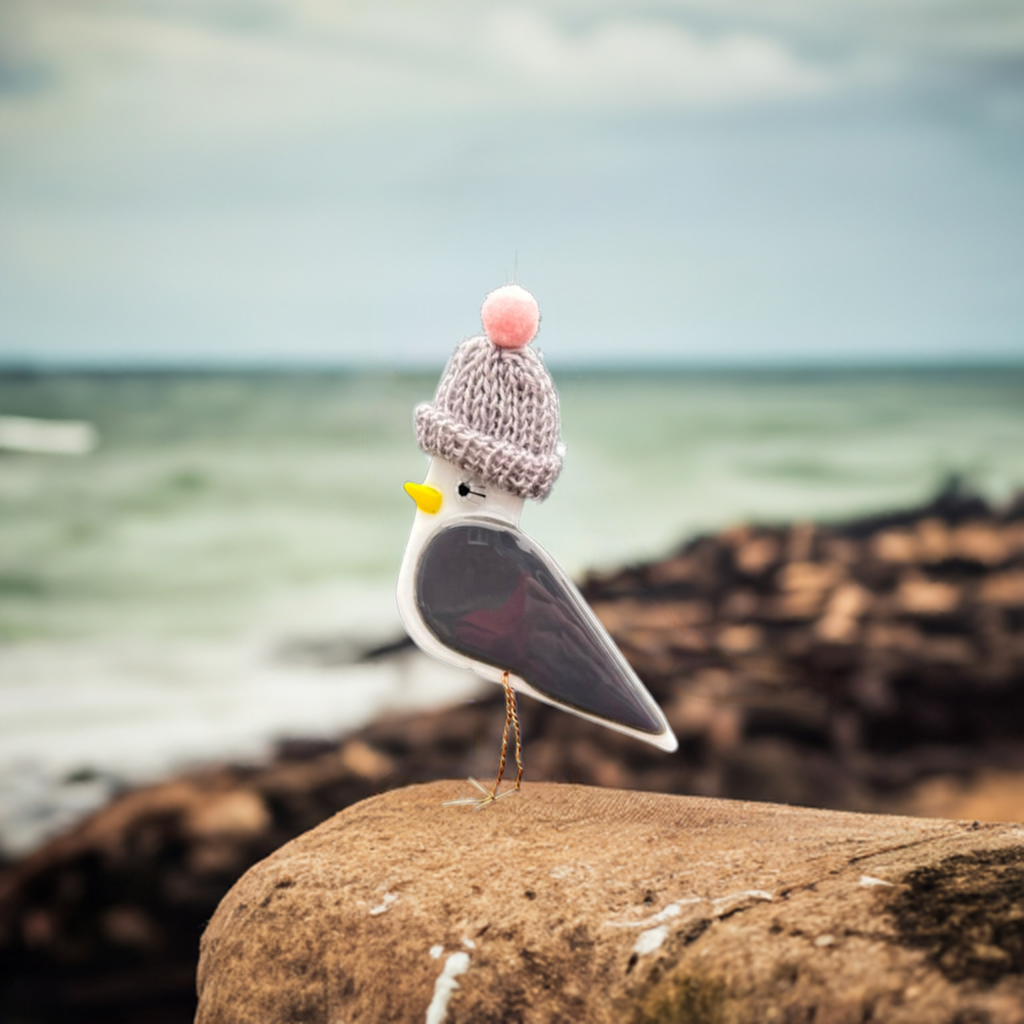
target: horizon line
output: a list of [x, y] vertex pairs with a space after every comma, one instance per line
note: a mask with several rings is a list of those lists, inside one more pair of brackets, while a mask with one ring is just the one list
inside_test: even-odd
[[[144, 359], [20, 359], [0, 357], [0, 376], [39, 376], [65, 374], [97, 375], [215, 375], [312, 374], [316, 373], [417, 375], [437, 373], [443, 361], [405, 362], [380, 362], [331, 360], [241, 359]], [[791, 358], [700, 360], [577, 361], [560, 359], [544, 361], [551, 372], [604, 375], [619, 373], [637, 375], [666, 373], [835, 372], [986, 371], [1006, 370], [1024, 371], [1024, 356], [1017, 357], [974, 356], [877, 358]]]

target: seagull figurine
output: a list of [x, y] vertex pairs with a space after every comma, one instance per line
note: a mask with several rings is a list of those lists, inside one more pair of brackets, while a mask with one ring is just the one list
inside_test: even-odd
[[[480, 311], [485, 334], [461, 342], [448, 364], [433, 401], [415, 409], [416, 440], [431, 460], [424, 482], [404, 484], [417, 507], [398, 582], [398, 608], [409, 635], [420, 648], [437, 659], [502, 684], [506, 699], [506, 717], [498, 773], [490, 789], [471, 778], [481, 797], [448, 802], [479, 808], [519, 790], [523, 773], [521, 737], [516, 702], [516, 691], [672, 752], [678, 743], [662, 712], [571, 581], [549, 554], [518, 527], [525, 499], [543, 500], [550, 492], [562, 467], [558, 394], [538, 352], [529, 346], [540, 324], [539, 307], [530, 292], [513, 283], [488, 294]], [[513, 788], [498, 793], [505, 769], [510, 728], [514, 731], [517, 774]]]

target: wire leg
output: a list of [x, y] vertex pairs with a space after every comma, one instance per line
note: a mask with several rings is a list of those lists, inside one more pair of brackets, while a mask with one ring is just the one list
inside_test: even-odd
[[508, 673], [506, 672], [503, 680], [506, 690], [506, 700], [507, 710], [506, 733], [508, 726], [508, 719], [510, 718], [515, 730], [515, 756], [518, 769], [513, 791], [518, 791], [521, 787], [524, 768], [522, 757], [521, 730], [517, 707], [515, 692], [507, 681]]
[[[509, 681], [509, 672], [505, 671], [502, 678], [502, 684], [505, 692], [506, 716], [503, 731], [499, 766], [495, 780], [489, 792], [476, 779], [470, 778], [470, 783], [484, 795], [479, 798], [470, 798], [447, 801], [443, 802], [443, 806], [470, 806], [476, 811], [491, 803], [520, 791], [524, 768], [522, 758], [521, 728], [517, 708], [515, 692]], [[514, 727], [515, 739], [515, 756], [517, 767], [517, 775], [513, 788], [499, 794], [498, 788], [503, 778], [506, 766], [509, 732], [510, 726]]]
[[505, 691], [506, 715], [503, 731], [499, 766], [496, 778], [490, 792], [491, 800], [497, 799], [497, 791], [504, 774], [506, 764], [509, 728], [514, 715], [514, 694], [508, 682], [508, 671], [503, 674], [502, 683]]

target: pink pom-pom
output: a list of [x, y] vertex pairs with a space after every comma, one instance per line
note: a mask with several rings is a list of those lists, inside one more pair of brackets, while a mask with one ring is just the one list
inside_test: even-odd
[[507, 284], [489, 293], [485, 299], [481, 309], [481, 318], [486, 335], [493, 344], [502, 348], [519, 348], [529, 344], [537, 332], [540, 320], [539, 306], [532, 294], [517, 284]]

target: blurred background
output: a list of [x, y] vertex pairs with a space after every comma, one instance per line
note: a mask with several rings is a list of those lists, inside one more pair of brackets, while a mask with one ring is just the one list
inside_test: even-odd
[[998, 502], [1024, 480], [1024, 17], [1008, 2], [741, 3], [397, 2], [106, 0], [94, 3], [9, 1], [0, 10], [0, 416], [79, 422], [78, 457], [10, 450], [0, 462], [0, 845], [15, 854], [104, 798], [118, 779], [152, 777], [175, 764], [259, 753], [271, 738], [357, 726], [388, 705], [448, 701], [473, 685], [457, 673], [339, 665], [401, 633], [391, 593], [412, 511], [399, 486], [424, 470], [410, 427], [413, 404], [429, 397], [453, 345], [477, 329], [481, 297], [514, 274], [539, 297], [545, 321], [538, 341], [563, 392], [567, 469], [552, 501], [527, 513], [526, 525], [574, 573], [660, 553], [692, 533], [736, 522], [849, 515], [924, 500], [953, 472]]
[[[528, 509], [523, 523], [575, 576], [663, 556], [691, 536], [741, 523], [834, 522], [926, 503], [952, 478], [983, 501], [955, 507], [1006, 519], [1024, 473], [1024, 11], [1011, 0], [790, 0], [768, 6], [743, 0], [454, 0], [327, 3], [323, 0], [6, 0], [0, 7], [0, 854], [15, 861], [128, 786], [222, 759], [257, 765], [280, 741], [327, 741], [398, 709], [431, 708], [478, 694], [476, 682], [407, 651], [367, 661], [362, 655], [402, 638], [392, 592], [413, 510], [400, 485], [425, 471], [410, 423], [458, 340], [477, 331], [483, 295], [514, 275], [538, 297], [544, 319], [538, 341], [562, 394], [567, 467], [550, 501]], [[1000, 635], [1020, 636], [1009, 610]], [[1012, 580], [999, 607], [1016, 608]]]

